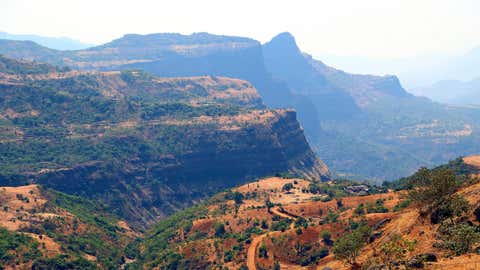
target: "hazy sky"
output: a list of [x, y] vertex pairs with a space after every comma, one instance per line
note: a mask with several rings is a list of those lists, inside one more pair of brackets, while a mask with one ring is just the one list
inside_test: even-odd
[[35, 34], [49, 36], [67, 36], [89, 43], [100, 44], [128, 33], [136, 33], [179, 32], [185, 34], [196, 32], [206, 32], [231, 35], [248, 36], [264, 42], [280, 32], [289, 31], [295, 36], [302, 50], [315, 55], [322, 54], [351, 55], [381, 58], [396, 58], [435, 53], [447, 53], [465, 51], [480, 44], [480, 0], [334, 0], [296, 1], [268, 0], [185, 0], [157, 1], [138, 0], [132, 1], [108, 0], [44, 0], [40, 1], [18, 0], [0, 0], [0, 30], [17, 34]]

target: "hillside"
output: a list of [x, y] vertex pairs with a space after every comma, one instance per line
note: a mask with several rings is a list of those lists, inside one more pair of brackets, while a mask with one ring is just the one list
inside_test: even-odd
[[317, 180], [328, 178], [328, 169], [315, 155], [310, 148], [292, 110], [266, 110], [256, 89], [249, 83], [242, 80], [211, 76], [178, 78], [159, 78], [140, 71], [104, 72], [66, 71], [15, 77], [0, 81], [0, 185], [19, 185], [26, 182], [42, 184], [47, 187], [96, 200], [103, 203], [112, 211], [128, 221], [137, 228], [142, 228], [172, 213], [219, 191], [254, 178], [288, 172]]
[[7, 269], [59, 269], [63, 267], [70, 269], [110, 269], [122, 264], [125, 260], [123, 254], [127, 244], [140, 235], [131, 230], [127, 224], [113, 215], [109, 214], [99, 205], [84, 199], [41, 188], [36, 185], [14, 187], [0, 187], [0, 204], [2, 208], [0, 215], [0, 267]]
[[92, 46], [91, 44], [86, 44], [76, 40], [66, 37], [48, 37], [36, 35], [22, 35], [3, 32], [0, 32], [0, 39], [21, 40], [27, 40], [35, 42], [49, 48], [60, 50], [74, 50], [83, 49]]
[[416, 87], [415, 92], [419, 95], [428, 97], [436, 101], [451, 104], [467, 106], [472, 105], [479, 105], [480, 87], [480, 78], [468, 81], [451, 80], [447, 80], [439, 81], [431, 85], [417, 88]]
[[392, 180], [412, 173], [420, 166], [433, 166], [443, 163], [460, 155], [470, 155], [480, 151], [477, 145], [480, 110], [476, 109], [460, 108], [435, 103], [423, 98], [412, 96], [404, 90], [395, 76], [379, 76], [351, 74], [332, 68], [300, 51], [293, 36], [288, 33], [282, 33], [263, 45], [266, 66], [274, 77], [285, 81], [295, 94], [301, 94], [310, 99], [319, 113], [317, 126], [323, 130], [318, 137], [309, 137], [312, 145], [334, 171], [343, 177], [366, 177], [381, 180]]
[[262, 48], [259, 42], [248, 38], [214, 35], [206, 33], [195, 33], [191, 35], [161, 33], [145, 35], [129, 34], [105, 44], [87, 49], [67, 52], [54, 50], [29, 42], [24, 42], [5, 40], [0, 40], [0, 54], [17, 59], [27, 59], [86, 70], [113, 70], [140, 69], [162, 77], [185, 77], [211, 75], [237, 78], [251, 82], [259, 92], [265, 104], [271, 108], [282, 108], [293, 107], [299, 114], [299, 118], [303, 126], [311, 136], [315, 136], [320, 132], [316, 123], [316, 111], [311, 101], [303, 96], [293, 94], [283, 82], [273, 79], [265, 67], [262, 54]]
[[[411, 267], [430, 269], [476, 269], [480, 258], [472, 249], [464, 250], [457, 246], [449, 247], [442, 226], [451, 221], [444, 219], [439, 223], [422, 214], [423, 208], [405, 197], [410, 191], [396, 191], [344, 181], [335, 181], [318, 184], [295, 178], [268, 178], [253, 182], [214, 196], [206, 203], [176, 214], [156, 225], [139, 245], [137, 261], [129, 266], [133, 269], [144, 267], [158, 269], [205, 269], [211, 267], [234, 269], [358, 269], [362, 267], [387, 267], [386, 262], [403, 268], [404, 262]], [[457, 176], [465, 182], [452, 194], [464, 197], [472, 206], [462, 216], [455, 220], [455, 226], [471, 226], [478, 229], [480, 221], [475, 216], [478, 211], [478, 196], [480, 189], [476, 175], [468, 179], [466, 174]], [[348, 237], [362, 237], [355, 241], [358, 246], [354, 263], [350, 264], [340, 256]], [[478, 156], [457, 160], [452, 168], [459, 171], [466, 166], [479, 173]], [[478, 247], [480, 241], [472, 239], [472, 248]]]
[[413, 173], [420, 165], [431, 166], [442, 163], [461, 155], [468, 155], [480, 151], [477, 145], [480, 110], [473, 108], [460, 108], [434, 103], [426, 99], [412, 96], [404, 90], [395, 76], [379, 76], [351, 74], [332, 68], [300, 51], [293, 36], [288, 33], [282, 33], [263, 46], [257, 41], [247, 38], [196, 33], [191, 35], [170, 34], [128, 35], [103, 45], [76, 51], [55, 51], [30, 42], [0, 40], [0, 52], [12, 58], [22, 58], [67, 66], [83, 70], [114, 70], [141, 69], [161, 77], [196, 76], [226, 76], [250, 81], [257, 90], [268, 108], [295, 108], [298, 119], [314, 149], [339, 176], [354, 178], [371, 178], [377, 181], [391, 180]]

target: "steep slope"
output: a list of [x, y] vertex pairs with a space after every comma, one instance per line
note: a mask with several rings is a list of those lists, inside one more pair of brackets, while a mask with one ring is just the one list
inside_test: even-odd
[[87, 70], [107, 70], [136, 68], [146, 70], [161, 76], [201, 76], [206, 75], [234, 77], [250, 81], [257, 90], [268, 107], [293, 107], [297, 112], [297, 116], [310, 142], [320, 156], [326, 160], [329, 166], [341, 176], [374, 178], [379, 181], [390, 180], [412, 173], [420, 165], [432, 166], [446, 161], [459, 155], [468, 155], [479, 151], [478, 136], [480, 110], [473, 108], [458, 108], [434, 103], [426, 99], [412, 96], [404, 90], [395, 76], [378, 76], [349, 74], [329, 67], [301, 52], [290, 34], [286, 33], [280, 35], [262, 47], [257, 41], [246, 38], [211, 35], [204, 32], [190, 35], [168, 34], [128, 35], [103, 45], [83, 50], [67, 52], [55, 51], [28, 43], [14, 44], [10, 41], [0, 42], [0, 51], [8, 55], [52, 62]]
[[100, 205], [84, 199], [41, 188], [36, 185], [13, 187], [0, 187], [0, 202], [2, 209], [0, 216], [0, 232], [1, 236], [0, 253], [0, 267], [7, 269], [57, 269], [62, 266], [68, 269], [111, 269], [122, 264], [125, 259], [122, 255], [128, 243], [139, 235], [131, 230], [125, 222], [110, 214]]
[[[420, 206], [405, 197], [407, 190], [396, 191], [345, 181], [335, 181], [317, 184], [300, 179], [278, 178], [274, 177], [256, 181], [216, 195], [202, 205], [180, 212], [156, 225], [138, 244], [137, 260], [129, 266], [133, 269], [151, 268], [160, 269], [207, 269], [211, 267], [227, 267], [231, 269], [319, 269], [361, 269], [365, 268], [382, 269], [388, 268], [388, 264], [395, 265], [400, 269], [474, 269], [480, 257], [474, 249], [480, 244], [478, 239], [472, 240], [473, 245], [459, 254], [452, 254], [451, 246], [443, 246], [441, 225], [433, 222], [421, 213]], [[438, 170], [448, 167], [456, 171], [463, 184], [453, 193], [467, 199], [472, 206], [461, 217], [453, 219], [459, 224], [467, 224], [478, 231], [479, 222], [474, 213], [478, 212], [478, 196], [480, 189], [479, 179], [469, 174], [479, 172], [480, 167], [473, 167], [478, 160], [478, 156], [453, 161]], [[353, 255], [357, 257], [350, 266], [346, 260], [341, 260], [340, 246], [345, 236], [353, 232], [362, 232], [361, 243], [350, 243], [351, 246], [360, 245]]]
[[460, 155], [467, 155], [480, 151], [478, 144], [474, 143], [478, 136], [479, 123], [476, 117], [480, 115], [480, 110], [456, 108], [434, 103], [424, 98], [414, 97], [406, 92], [394, 76], [379, 76], [350, 74], [327, 66], [300, 51], [293, 37], [288, 33], [282, 33], [263, 46], [266, 68], [277, 78], [283, 80], [293, 89], [294, 93], [300, 93], [310, 99], [319, 113], [317, 125], [324, 131], [317, 138], [311, 138], [311, 142], [318, 152], [339, 175], [352, 177], [365, 176], [381, 180], [397, 178], [411, 173], [421, 165], [430, 166], [441, 163]]
[[251, 84], [241, 80], [222, 77], [162, 78], [136, 71], [114, 72], [88, 72], [68, 71], [62, 73], [30, 74], [24, 79], [20, 75], [13, 84], [10, 80], [0, 81], [0, 180], [2, 185], [17, 185], [27, 181], [41, 184], [65, 192], [95, 199], [106, 204], [110, 209], [140, 228], [218, 191], [256, 177], [289, 172], [318, 180], [328, 177], [328, 169], [312, 152], [296, 119], [296, 112], [289, 110], [267, 110], [262, 103], [259, 94]]
[[358, 106], [353, 98], [346, 93], [342, 92], [339, 88], [330, 82], [323, 74], [316, 72], [315, 67], [308, 62], [300, 51], [292, 35], [288, 33], [281, 33], [263, 46], [263, 52], [267, 69], [277, 78], [283, 80], [287, 83], [294, 93], [307, 96], [313, 103], [317, 111], [317, 118], [323, 120], [348, 118], [359, 112]]

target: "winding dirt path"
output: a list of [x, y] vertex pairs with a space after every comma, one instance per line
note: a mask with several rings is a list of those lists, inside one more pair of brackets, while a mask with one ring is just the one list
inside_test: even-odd
[[[272, 232], [268, 232], [266, 233], [258, 236], [254, 238], [253, 239], [248, 249], [247, 254], [247, 266], [249, 270], [257, 270], [257, 267], [255, 262], [257, 250], [259, 245], [262, 241], [269, 233], [271, 234]], [[270, 210], [272, 214], [279, 216], [283, 218], [291, 219], [292, 221], [296, 219], [297, 218], [285, 212], [281, 211], [279, 207], [274, 207], [270, 209]], [[294, 230], [294, 223], [293, 221], [290, 225], [290, 230]]]

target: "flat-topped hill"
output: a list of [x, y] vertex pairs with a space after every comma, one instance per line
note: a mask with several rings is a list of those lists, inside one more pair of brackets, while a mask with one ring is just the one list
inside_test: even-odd
[[20, 185], [26, 182], [39, 183], [64, 192], [95, 199], [104, 203], [113, 211], [129, 221], [135, 226], [143, 227], [221, 190], [257, 177], [289, 172], [318, 180], [328, 178], [328, 168], [313, 153], [297, 120], [295, 111], [283, 109], [266, 109], [256, 89], [249, 83], [243, 80], [212, 76], [169, 78], [162, 78], [139, 71], [63, 71], [47, 66], [44, 73], [27, 74], [7, 73], [0, 82], [0, 185]]

